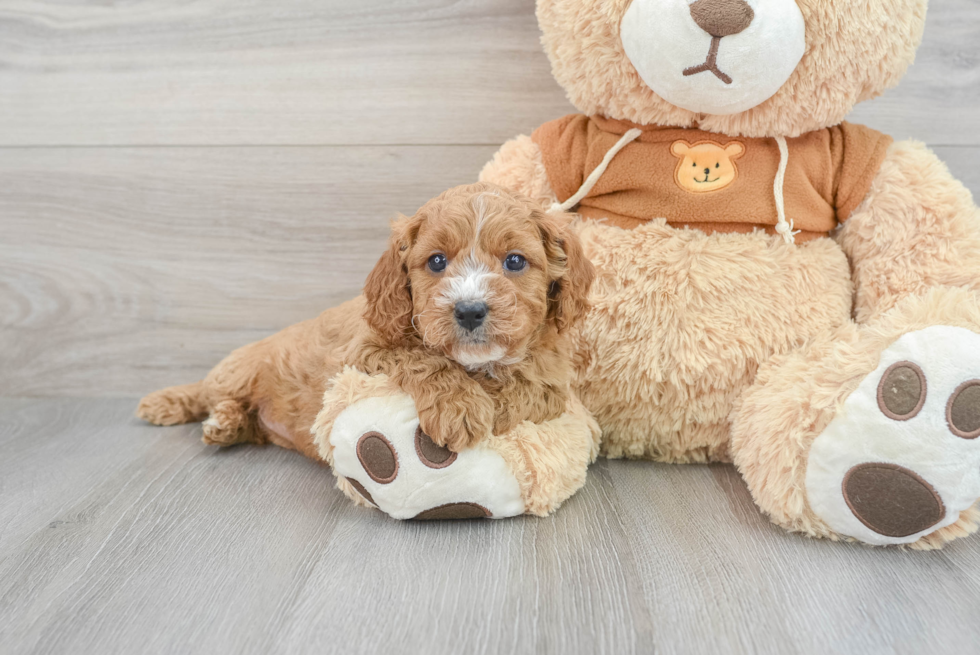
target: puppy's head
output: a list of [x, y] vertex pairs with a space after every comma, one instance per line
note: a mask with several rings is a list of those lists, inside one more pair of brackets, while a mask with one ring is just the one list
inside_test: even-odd
[[438, 351], [469, 368], [513, 363], [522, 359], [531, 340], [545, 331], [563, 332], [585, 313], [594, 270], [564, 215], [546, 213], [528, 199], [496, 186], [481, 183], [451, 189], [424, 205], [412, 218], [404, 217], [394, 223], [388, 249], [370, 275], [364, 290], [368, 303], [365, 317], [372, 329], [395, 346], [420, 340], [425, 346]]

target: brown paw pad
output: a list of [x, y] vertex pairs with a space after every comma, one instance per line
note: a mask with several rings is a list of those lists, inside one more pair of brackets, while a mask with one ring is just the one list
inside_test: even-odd
[[980, 380], [971, 380], [960, 385], [951, 396], [948, 402], [946, 413], [947, 422], [952, 433], [957, 436], [966, 439], [974, 439], [980, 436]]
[[879, 534], [890, 537], [906, 537], [928, 529], [943, 519], [946, 513], [942, 500], [934, 488], [916, 473], [898, 465], [882, 463], [868, 463], [855, 466], [848, 471], [843, 480], [842, 489], [845, 501], [853, 514], [868, 528]]
[[491, 518], [492, 514], [488, 509], [476, 503], [463, 502], [461, 503], [453, 503], [440, 506], [424, 511], [415, 516], [412, 520], [450, 520], [473, 519]]
[[377, 504], [371, 495], [361, 483], [355, 479], [348, 477], [346, 477], [347, 482], [366, 500], [377, 507]]
[[452, 452], [446, 447], [435, 444], [429, 435], [425, 434], [419, 426], [416, 431], [415, 442], [415, 447], [417, 455], [420, 460], [425, 466], [435, 469], [440, 469], [450, 466], [457, 458], [457, 453]]
[[919, 366], [909, 361], [903, 361], [892, 365], [884, 373], [879, 384], [877, 394], [878, 405], [883, 414], [889, 418], [899, 421], [909, 420], [917, 415], [925, 404], [927, 387], [925, 375]]
[[394, 448], [388, 440], [381, 434], [377, 432], [368, 432], [360, 437], [357, 443], [356, 452], [359, 462], [371, 479], [380, 484], [389, 484], [396, 478], [399, 468], [398, 458]]

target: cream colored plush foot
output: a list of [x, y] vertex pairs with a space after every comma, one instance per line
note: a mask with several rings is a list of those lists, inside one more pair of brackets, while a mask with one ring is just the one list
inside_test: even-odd
[[812, 443], [807, 462], [805, 484], [808, 503], [813, 512], [835, 532], [873, 545], [910, 544], [951, 525], [980, 499], [980, 335], [960, 327], [933, 326], [903, 335], [883, 352], [878, 366], [845, 401], [835, 417]]
[[329, 437], [333, 450], [333, 466], [343, 488], [345, 482], [362, 498], [395, 519], [505, 518], [523, 514], [525, 509], [520, 486], [501, 455], [479, 445], [457, 454], [436, 445], [420, 430], [414, 402], [407, 394], [397, 393], [389, 396], [367, 398], [354, 403], [337, 416]]
[[357, 504], [376, 507], [397, 519], [507, 518], [525, 513], [541, 516], [548, 515], [585, 484], [587, 467], [597, 456], [600, 433], [597, 423], [576, 398], [571, 400], [566, 414], [541, 424], [523, 423], [507, 434], [489, 437], [478, 445], [457, 454], [435, 445], [420, 429], [413, 399], [382, 375], [371, 376], [349, 368], [334, 377], [312, 431], [321, 459], [333, 467], [340, 489]]

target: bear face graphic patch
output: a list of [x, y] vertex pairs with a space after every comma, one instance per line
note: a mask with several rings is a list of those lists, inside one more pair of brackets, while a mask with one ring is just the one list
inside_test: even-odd
[[681, 189], [693, 193], [707, 193], [721, 190], [732, 184], [738, 178], [738, 170], [735, 161], [745, 153], [745, 146], [740, 142], [734, 141], [724, 146], [708, 141], [701, 141], [692, 145], [682, 139], [671, 144], [671, 153], [680, 160], [675, 171], [675, 182]]

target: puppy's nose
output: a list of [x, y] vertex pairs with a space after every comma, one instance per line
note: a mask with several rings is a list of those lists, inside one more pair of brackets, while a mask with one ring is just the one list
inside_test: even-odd
[[482, 302], [471, 302], [470, 301], [457, 303], [454, 308], [454, 315], [459, 326], [469, 331], [474, 330], [482, 325], [488, 312], [488, 307], [486, 303]]
[[692, 17], [699, 27], [713, 37], [720, 38], [737, 34], [747, 29], [754, 19], [754, 12], [751, 6], [744, 0], [698, 0], [689, 6]]

